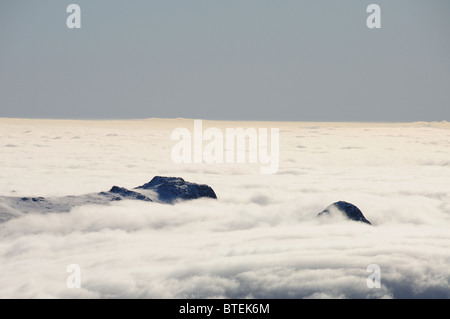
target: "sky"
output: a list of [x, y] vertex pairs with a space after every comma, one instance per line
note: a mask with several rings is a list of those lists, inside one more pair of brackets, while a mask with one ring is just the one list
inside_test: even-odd
[[[147, 1], [101, 0], [43, 1], [0, 0], [0, 117], [93, 119], [176, 118], [196, 118], [218, 120], [316, 121], [450, 121], [450, 36], [450, 3], [446, 0], [299, 1], [238, 0], [216, 1]], [[380, 4], [381, 11], [381, 29], [368, 29], [366, 7], [372, 3]], [[73, 2], [81, 7], [81, 29], [68, 29], [66, 7]]]

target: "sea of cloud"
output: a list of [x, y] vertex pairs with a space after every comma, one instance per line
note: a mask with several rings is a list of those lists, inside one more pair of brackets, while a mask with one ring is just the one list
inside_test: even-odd
[[[77, 195], [108, 190], [113, 184], [130, 188], [149, 182], [155, 175], [179, 176], [189, 181], [211, 185], [219, 199], [202, 199], [170, 205], [135, 201], [123, 201], [104, 206], [84, 205], [67, 212], [56, 212], [48, 214], [15, 212], [16, 218], [0, 224], [0, 298], [450, 298], [450, 125], [446, 123], [411, 123], [407, 124], [353, 123], [203, 122], [204, 128], [266, 127], [280, 128], [280, 164], [277, 174], [261, 175], [259, 164], [173, 164], [170, 152], [175, 142], [170, 139], [171, 131], [178, 127], [192, 128], [193, 121], [155, 119], [131, 121], [63, 121], [0, 119], [0, 196], [56, 196]], [[372, 226], [340, 218], [315, 218], [318, 213], [337, 200], [345, 200], [359, 207]], [[77, 264], [81, 271], [81, 288], [68, 288], [66, 266]], [[369, 288], [367, 267], [372, 264], [380, 265], [381, 288]]]

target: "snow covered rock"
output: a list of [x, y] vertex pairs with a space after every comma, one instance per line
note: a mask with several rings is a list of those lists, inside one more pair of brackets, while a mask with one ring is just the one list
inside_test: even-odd
[[341, 213], [349, 219], [357, 221], [360, 221], [371, 225], [371, 223], [366, 219], [362, 213], [359, 208], [352, 204], [344, 201], [339, 201], [330, 205], [324, 210], [318, 214], [318, 216], [331, 215]]
[[181, 178], [177, 177], [168, 177], [156, 176], [148, 183], [130, 190], [123, 187], [114, 186], [108, 191], [104, 192], [87, 194], [78, 196], [50, 197], [46, 198], [42, 197], [16, 197], [0, 196], [0, 223], [23, 214], [32, 212], [45, 214], [55, 212], [67, 212], [75, 207], [85, 205], [104, 205], [114, 201], [127, 200], [136, 200], [150, 202], [168, 203], [172, 204], [180, 200], [190, 200], [205, 197], [217, 199], [217, 197], [213, 189], [209, 186], [188, 182]]
[[134, 190], [141, 191], [152, 190], [158, 194], [159, 201], [168, 203], [172, 203], [177, 200], [189, 200], [203, 197], [207, 197], [216, 199], [217, 197], [213, 189], [207, 185], [203, 185], [187, 182], [183, 178], [177, 177], [169, 177], [155, 176], [150, 182], [136, 188]]
[[99, 195], [104, 196], [110, 198], [111, 201], [115, 201], [125, 199], [132, 199], [137, 200], [148, 201], [152, 202], [153, 200], [146, 196], [140, 193], [132, 191], [122, 187], [114, 186], [113, 186], [109, 192], [103, 192], [99, 193]]

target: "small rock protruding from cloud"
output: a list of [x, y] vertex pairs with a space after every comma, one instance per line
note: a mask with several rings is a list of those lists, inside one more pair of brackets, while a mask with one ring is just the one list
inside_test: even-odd
[[356, 221], [360, 221], [368, 224], [371, 225], [371, 222], [365, 218], [363, 214], [360, 209], [356, 206], [350, 203], [343, 201], [339, 201], [330, 205], [324, 210], [318, 214], [318, 216], [331, 215], [333, 215], [337, 213], [341, 213], [349, 219], [352, 220]]

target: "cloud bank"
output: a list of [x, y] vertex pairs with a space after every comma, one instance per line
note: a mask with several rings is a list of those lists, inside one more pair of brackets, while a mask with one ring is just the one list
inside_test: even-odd
[[[280, 169], [276, 175], [259, 175], [259, 168], [249, 164], [221, 165], [175, 165], [170, 160], [170, 131], [182, 123], [189, 125], [188, 120], [159, 120], [112, 122], [79, 122], [1, 120], [0, 196], [53, 196], [76, 195], [103, 190], [117, 183], [126, 186], [139, 185], [157, 175], [180, 176], [191, 181], [211, 185], [219, 200], [203, 199], [171, 205], [130, 201], [117, 202], [107, 206], [86, 205], [74, 208], [70, 211], [45, 214], [16, 212], [17, 218], [0, 224], [0, 298], [450, 298], [450, 231], [450, 174], [448, 168], [450, 131], [445, 123], [386, 124], [268, 123], [238, 123], [243, 126], [265, 125], [280, 128]], [[337, 200], [345, 200], [358, 206], [374, 226], [338, 218], [318, 219], [315, 215]], [[66, 267], [75, 263], [81, 268], [81, 289], [68, 289]], [[376, 263], [381, 269], [381, 288], [368, 288], [366, 267]], [[231, 123], [215, 122], [210, 125], [227, 126]]]

